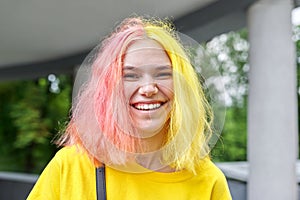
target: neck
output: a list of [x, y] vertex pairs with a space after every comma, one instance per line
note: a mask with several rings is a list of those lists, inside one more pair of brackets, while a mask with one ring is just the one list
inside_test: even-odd
[[163, 172], [173, 172], [176, 170], [168, 165], [162, 163], [161, 161], [163, 160], [161, 147], [162, 148], [165, 144], [166, 138], [168, 133], [167, 132], [168, 125], [166, 125], [159, 133], [154, 135], [154, 136], [146, 138], [143, 138], [140, 140], [141, 148], [143, 153], [140, 153], [136, 158], [137, 163], [146, 168], [154, 171]]
[[161, 162], [162, 158], [162, 154], [163, 153], [160, 151], [155, 152], [146, 154], [141, 154], [137, 156], [136, 157], [136, 162], [143, 167], [153, 171], [169, 173], [171, 172], [175, 172], [176, 170], [168, 165]]
[[156, 134], [155, 136], [148, 138], [142, 138], [140, 142], [142, 151], [140, 152], [146, 152], [144, 153], [153, 152], [158, 150], [163, 146], [164, 140], [164, 135], [160, 134]]

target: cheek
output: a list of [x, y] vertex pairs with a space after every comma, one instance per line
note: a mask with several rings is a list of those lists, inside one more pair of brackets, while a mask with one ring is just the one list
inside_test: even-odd
[[163, 82], [159, 85], [161, 85], [161, 89], [164, 94], [171, 100], [173, 100], [174, 93], [173, 82], [172, 80], [168, 80]]
[[137, 89], [137, 88], [136, 84], [128, 82], [124, 82], [123, 85], [124, 96], [126, 101], [128, 102]]

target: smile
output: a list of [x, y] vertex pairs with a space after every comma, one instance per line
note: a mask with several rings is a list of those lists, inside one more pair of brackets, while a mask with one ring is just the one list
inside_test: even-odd
[[138, 103], [136, 104], [131, 105], [136, 109], [139, 110], [149, 111], [147, 110], [154, 110], [159, 108], [164, 104], [162, 103]]

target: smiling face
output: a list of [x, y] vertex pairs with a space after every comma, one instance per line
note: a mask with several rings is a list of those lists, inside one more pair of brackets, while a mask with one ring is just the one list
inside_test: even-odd
[[138, 132], [140, 138], [144, 138], [159, 137], [160, 134], [162, 138], [165, 133], [172, 105], [173, 95], [173, 82], [171, 61], [163, 48], [156, 42], [150, 39], [141, 39], [132, 43], [129, 47], [124, 58], [123, 73], [123, 80], [125, 99], [128, 104], [131, 117], [132, 117], [133, 123]]

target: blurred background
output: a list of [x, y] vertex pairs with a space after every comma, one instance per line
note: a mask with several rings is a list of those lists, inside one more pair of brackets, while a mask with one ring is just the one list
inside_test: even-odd
[[[33, 1], [28, 2], [8, 1], [1, 0], [0, 6], [0, 77], [0, 171], [39, 174], [59, 148], [52, 143], [58, 133], [62, 131], [69, 119], [69, 112], [72, 100], [72, 88], [77, 68], [91, 49], [98, 44], [102, 37], [111, 31], [117, 22], [133, 13], [156, 15], [162, 17], [169, 17], [177, 27], [179, 31], [191, 36], [201, 44], [209, 58], [211, 64], [221, 73], [226, 91], [226, 117], [221, 136], [211, 153], [212, 160], [217, 163], [240, 162], [247, 162], [247, 130], [249, 71], [252, 67], [249, 63], [249, 45], [247, 22], [247, 9], [257, 1], [247, 1], [241, 2], [232, 0], [228, 1], [177, 1], [173, 3], [157, 1], [150, 2], [131, 1], [121, 3], [116, 1], [106, 1], [100, 2], [92, 1], [71, 3], [66, 0], [61, 2]], [[295, 0], [291, 14], [292, 28], [292, 40], [295, 46], [297, 73], [297, 96], [299, 101], [300, 89], [299, 85], [300, 69], [300, 11]], [[119, 8], [115, 4], [122, 4]]]

